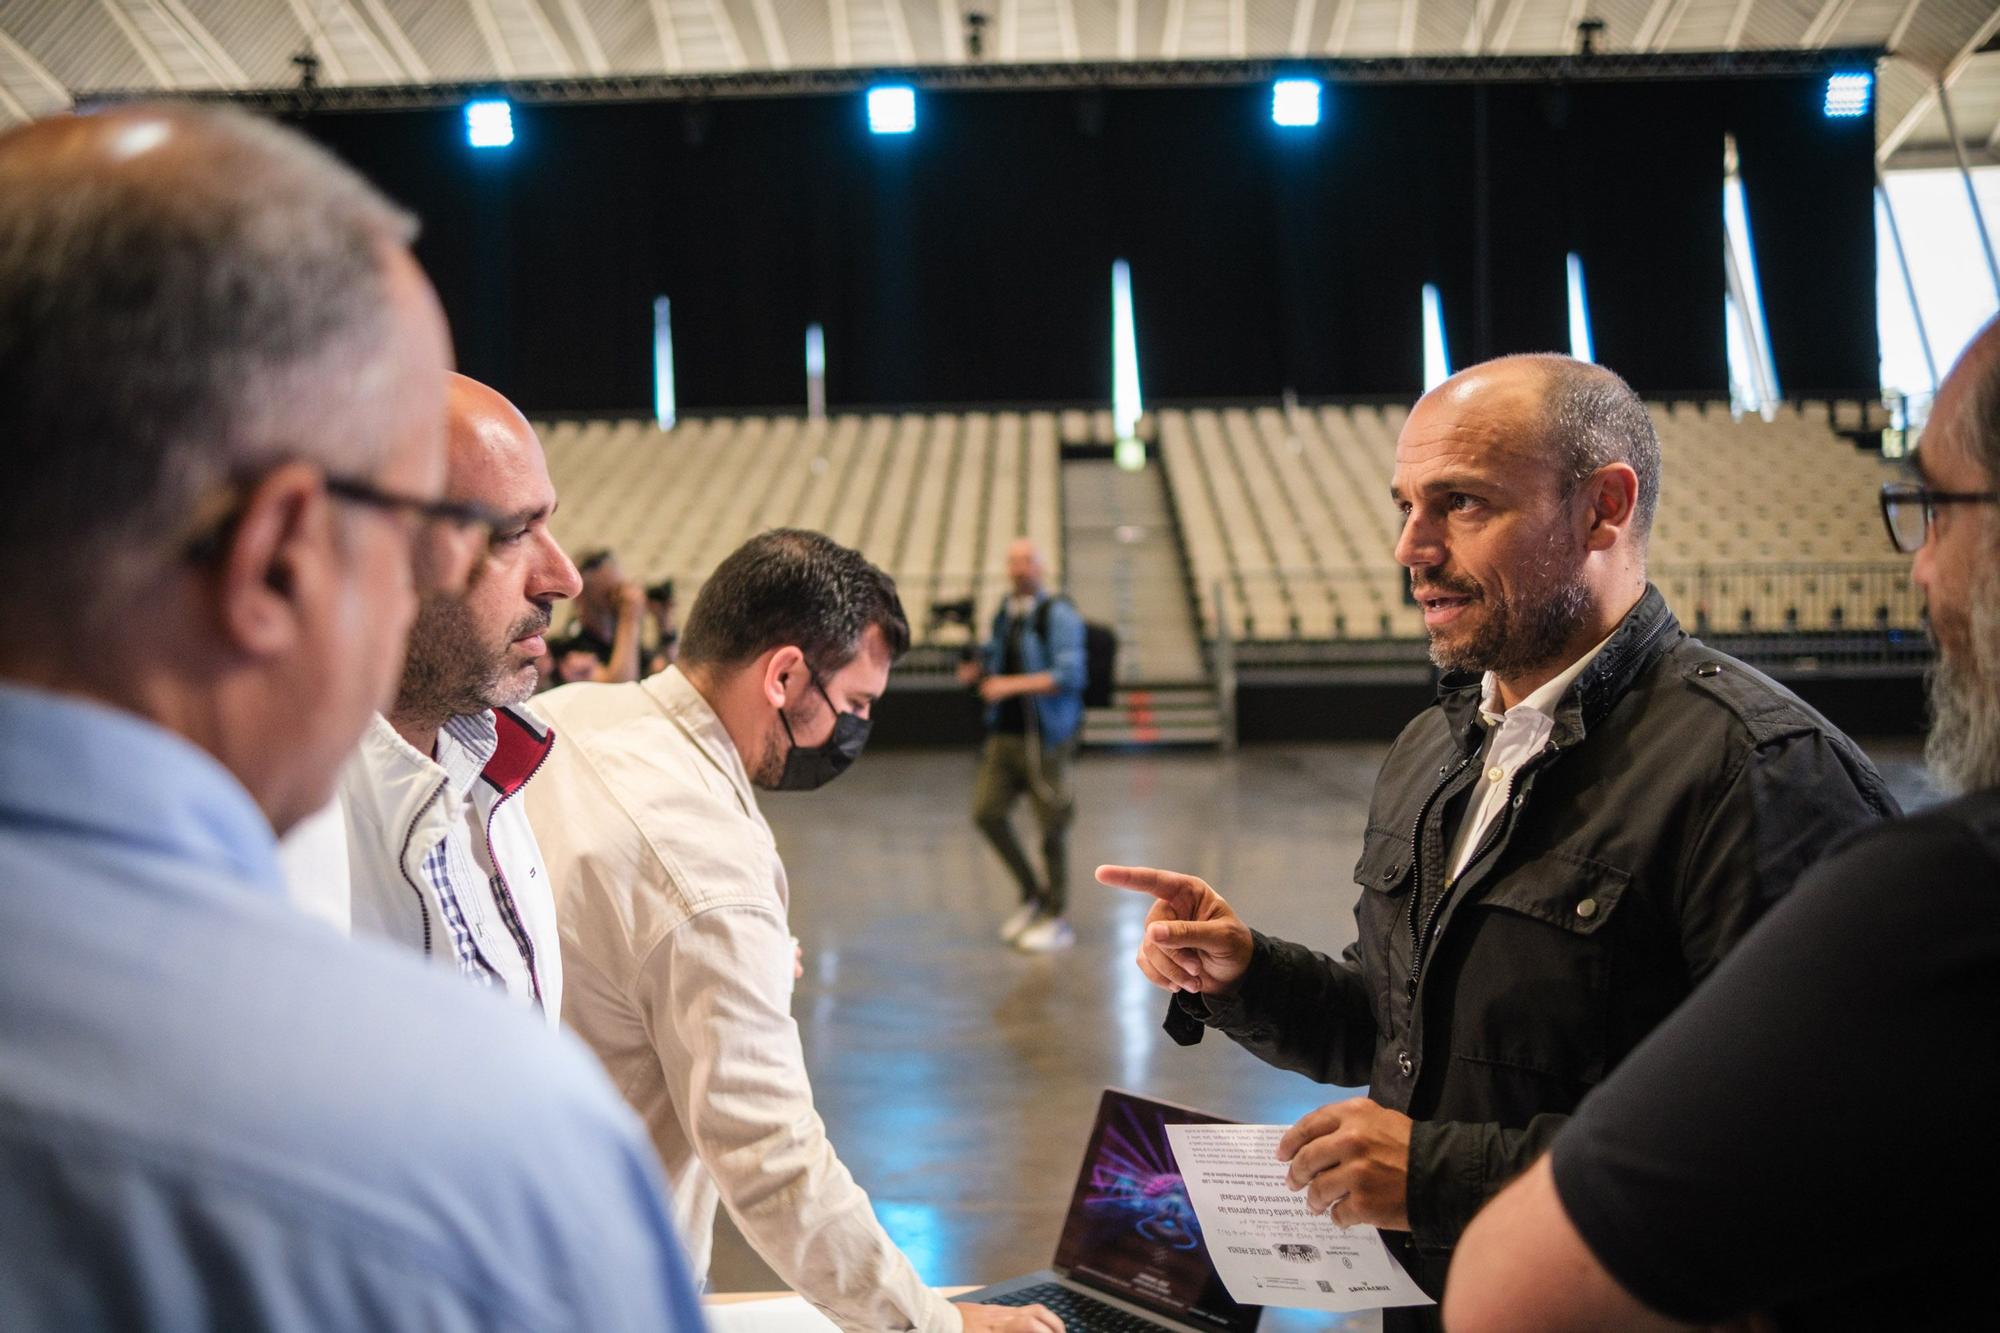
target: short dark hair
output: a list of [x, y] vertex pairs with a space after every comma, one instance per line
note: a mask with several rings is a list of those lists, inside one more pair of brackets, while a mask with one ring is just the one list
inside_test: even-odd
[[796, 529], [772, 529], [752, 538], [726, 557], [698, 592], [681, 634], [679, 660], [686, 667], [734, 667], [778, 646], [797, 646], [811, 669], [824, 677], [840, 670], [857, 656], [864, 633], [872, 625], [880, 629], [894, 661], [908, 649], [911, 633], [893, 580], [859, 553], [819, 533]]
[[1543, 403], [1544, 440], [1559, 465], [1561, 493], [1568, 498], [1589, 475], [1614, 462], [1629, 464], [1639, 477], [1634, 532], [1642, 542], [1649, 533], [1657, 506], [1661, 477], [1661, 454], [1657, 431], [1645, 404], [1622, 378], [1605, 367], [1553, 353], [1532, 356], [1549, 379]]

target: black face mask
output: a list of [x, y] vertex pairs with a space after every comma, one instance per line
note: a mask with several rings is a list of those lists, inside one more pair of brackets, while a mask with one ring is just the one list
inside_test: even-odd
[[823, 786], [848, 769], [860, 755], [866, 743], [871, 727], [870, 720], [856, 713], [838, 711], [815, 675], [811, 681], [836, 714], [835, 726], [828, 742], [814, 747], [804, 747], [797, 743], [783, 708], [779, 709], [780, 719], [791, 745], [782, 773], [773, 791], [809, 791]]

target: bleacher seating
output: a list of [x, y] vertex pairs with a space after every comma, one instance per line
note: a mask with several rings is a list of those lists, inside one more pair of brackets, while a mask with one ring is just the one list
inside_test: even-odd
[[[1401, 406], [1325, 406], [1282, 411], [1276, 408], [1167, 410], [1159, 414], [1160, 450], [1184, 535], [1205, 635], [1218, 633], [1220, 588], [1231, 635], [1242, 641], [1408, 639], [1422, 636], [1421, 617], [1404, 599], [1405, 574], [1390, 559], [1400, 520], [1389, 498], [1395, 440], [1408, 414]], [[1783, 409], [1774, 421], [1732, 418], [1724, 407], [1682, 404], [1652, 408], [1662, 441], [1663, 488], [1649, 553], [1654, 576], [1683, 620], [1713, 633], [1819, 631], [1917, 626], [1921, 602], [1908, 580], [1907, 561], [1889, 554], [1882, 537], [1875, 497], [1891, 466], [1834, 433], [1825, 405]]]
[[[616, 551], [628, 576], [649, 581], [673, 577], [685, 607], [716, 563], [748, 537], [776, 525], [814, 528], [856, 547], [895, 576], [914, 630], [923, 635], [932, 602], [972, 597], [983, 623], [1004, 595], [1004, 547], [1023, 533], [1038, 541], [1059, 580], [1062, 548], [1059, 424], [1055, 412], [970, 412], [961, 414], [839, 415], [819, 421], [785, 416], [689, 420], [664, 433], [644, 421], [552, 423], [540, 429], [562, 505], [555, 529], [572, 551], [605, 545]], [[1078, 431], [1110, 430], [1081, 412]]]
[[[859, 548], [896, 576], [920, 637], [933, 602], [972, 598], [982, 625], [1004, 594], [1004, 549], [1017, 534], [1033, 536], [1062, 574], [1061, 442], [1110, 444], [1110, 413], [1073, 410], [692, 419], [666, 434], [640, 422], [555, 423], [542, 431], [564, 506], [556, 526], [571, 547], [612, 546], [634, 578], [674, 578], [689, 598], [716, 563], [747, 536], [775, 525], [815, 527]], [[1333, 644], [1422, 638], [1421, 615], [1404, 599], [1405, 575], [1390, 558], [1400, 521], [1388, 493], [1403, 405], [1169, 409], [1156, 414], [1157, 443], [1206, 638], [1217, 637], [1223, 613], [1237, 642]], [[1834, 433], [1826, 405], [1783, 410], [1773, 422], [1685, 403], [1651, 407], [1663, 443], [1664, 485], [1650, 550], [1652, 574], [1686, 624], [1709, 634], [1811, 632], [1918, 626], [1922, 601], [1882, 536], [1875, 495], [1892, 466]]]

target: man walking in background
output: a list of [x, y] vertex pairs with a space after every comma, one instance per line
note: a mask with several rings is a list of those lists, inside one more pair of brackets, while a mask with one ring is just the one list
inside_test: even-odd
[[[978, 660], [960, 666], [960, 680], [976, 688], [986, 707], [987, 738], [982, 751], [972, 804], [972, 817], [1019, 886], [1022, 904], [1001, 928], [1001, 939], [1028, 953], [1044, 953], [1070, 948], [1075, 937], [1067, 916], [1069, 832], [1075, 818], [1073, 781], [1088, 670], [1084, 621], [1068, 599], [1047, 592], [1042, 555], [1028, 538], [1011, 543], [1006, 554], [1010, 595], [997, 613]], [[1042, 832], [1044, 874], [1038, 877], [1013, 827], [1010, 811], [1025, 794]]]

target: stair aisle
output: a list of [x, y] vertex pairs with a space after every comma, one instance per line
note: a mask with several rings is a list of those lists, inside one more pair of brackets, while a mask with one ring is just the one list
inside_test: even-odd
[[1221, 727], [1213, 683], [1209, 677], [1186, 584], [1163, 477], [1156, 466], [1130, 473], [1105, 460], [1066, 460], [1062, 470], [1067, 591], [1086, 618], [1107, 623], [1119, 633], [1118, 680], [1112, 708], [1090, 710], [1083, 739], [1087, 748], [1219, 744]]

